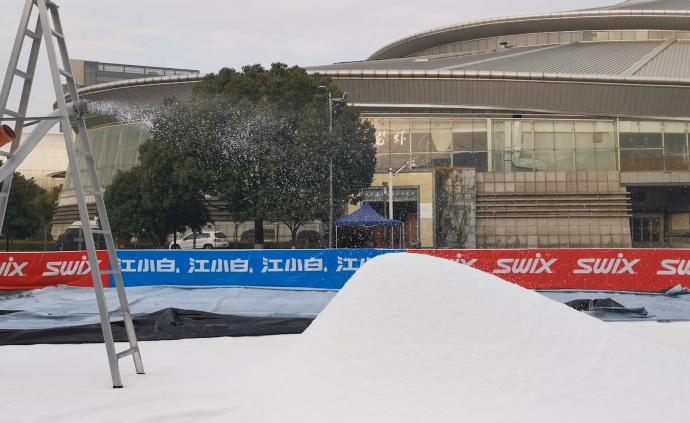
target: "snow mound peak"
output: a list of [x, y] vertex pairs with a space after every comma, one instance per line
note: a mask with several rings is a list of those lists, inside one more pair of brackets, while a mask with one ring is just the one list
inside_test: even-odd
[[682, 405], [690, 393], [690, 386], [683, 375], [690, 369], [687, 360], [677, 351], [639, 341], [615, 326], [600, 321], [486, 273], [446, 260], [417, 254], [390, 254], [376, 257], [360, 269], [311, 326], [271, 368], [274, 395], [265, 395], [266, 379], [262, 382], [262, 405], [255, 405], [254, 421], [347, 422], [499, 422], [653, 421], [674, 422], [687, 421]]

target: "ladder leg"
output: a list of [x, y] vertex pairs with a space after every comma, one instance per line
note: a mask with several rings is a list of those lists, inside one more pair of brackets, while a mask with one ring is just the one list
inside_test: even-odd
[[86, 153], [86, 160], [89, 173], [90, 182], [94, 189], [94, 194], [96, 205], [101, 227], [103, 231], [112, 272], [128, 339], [134, 362], [137, 374], [143, 374], [145, 373], [142, 361], [126, 293], [116, 253], [116, 249], [102, 193], [102, 189], [100, 183], [96, 170], [86, 128], [83, 119], [79, 119], [77, 123], [78, 148]]
[[[84, 190], [84, 186], [79, 168], [74, 140], [71, 130], [70, 112], [67, 107], [61, 79], [61, 74], [53, 41], [53, 36], [49, 18], [48, 9], [45, 0], [33, 0], [37, 4], [52, 76], [57, 105], [62, 115], [62, 123], [69, 164], [73, 172], [74, 187], [87, 250], [87, 254], [91, 270], [92, 279], [100, 316], [102, 330], [111, 372], [111, 376], [114, 388], [121, 388], [122, 384], [117, 355], [115, 348], [111, 325], [101, 277], [93, 234], [90, 224], [90, 220]], [[74, 102], [78, 99], [75, 85], [72, 78], [68, 76], [67, 81]], [[64, 43], [64, 39], [58, 41]], [[64, 60], [69, 60], [65, 56]]]
[[[22, 16], [0, 95], [0, 113], [18, 119], [15, 128], [17, 139], [13, 141], [8, 158], [12, 158], [20, 143], [39, 52], [42, 44], [45, 43], [55, 94], [67, 152], [69, 167], [73, 175], [73, 182], [96, 299], [99, 311], [100, 321], [114, 388], [122, 388], [122, 383], [118, 359], [132, 354], [137, 373], [144, 374], [144, 369], [128, 302], [116, 254], [115, 245], [103, 198], [103, 193], [96, 169], [88, 133], [84, 119], [80, 112], [68, 109], [62, 77], [64, 77], [69, 96], [74, 105], [79, 105], [79, 95], [72, 71], [63, 30], [57, 6], [49, 0], [26, 0]], [[93, 187], [97, 213], [103, 229], [95, 231], [104, 234], [109, 259], [112, 265], [112, 271], [130, 348], [121, 352], [116, 351], [102, 279], [103, 274], [100, 270], [94, 235], [86, 199], [85, 183], [87, 179]], [[15, 76], [25, 79], [18, 110], [8, 110], [7, 105]], [[5, 216], [12, 180], [12, 172], [5, 176], [0, 194], [0, 231]], [[17, 68], [25, 37], [33, 39], [26, 70]], [[35, 6], [38, 11], [38, 18], [33, 33], [27, 29]], [[84, 154], [87, 173], [83, 176], [79, 167], [78, 154]], [[77, 140], [70, 129], [74, 123]], [[49, 126], [42, 129], [47, 131]]]
[[[41, 43], [41, 25], [37, 20], [28, 61], [27, 68], [24, 72], [24, 80], [19, 107], [16, 111], [20, 119], [16, 121], [14, 130], [16, 135], [10, 146], [10, 155], [14, 154], [20, 143], [25, 122], [20, 118], [26, 116], [27, 109]], [[5, 115], [11, 91], [17, 72], [23, 44], [28, 33], [28, 26], [33, 10], [34, 2], [27, 2], [24, 9], [10, 59], [0, 95], [0, 112]], [[0, 192], [0, 234], [2, 231], [12, 183], [13, 175], [9, 175], [3, 182]]]
[[[145, 374], [139, 347], [135, 332], [131, 313], [116, 253], [116, 249], [104, 201], [102, 187], [96, 170], [94, 158], [86, 126], [83, 118], [78, 118], [75, 123], [78, 141], [77, 148], [85, 153], [88, 175], [94, 194], [97, 212], [106, 243], [106, 247], [111, 265], [113, 277], [123, 317], [126, 333], [137, 374]], [[57, 42], [63, 62], [63, 68], [69, 76], [73, 74], [64, 38], [58, 38]], [[52, 8], [51, 12], [56, 32], [64, 36], [61, 20], [57, 8]], [[78, 92], [73, 77], [67, 77], [67, 85], [71, 99], [78, 99]]]

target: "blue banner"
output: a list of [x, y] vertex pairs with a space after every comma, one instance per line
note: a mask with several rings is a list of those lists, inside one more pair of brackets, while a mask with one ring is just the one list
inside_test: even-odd
[[344, 250], [118, 250], [117, 255], [125, 286], [173, 285], [178, 286], [248, 286], [335, 289], [341, 289], [349, 278], [368, 260], [379, 255], [404, 250]]

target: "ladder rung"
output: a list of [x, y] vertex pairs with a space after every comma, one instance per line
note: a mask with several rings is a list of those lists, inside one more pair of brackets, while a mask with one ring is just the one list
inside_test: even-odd
[[14, 118], [24, 118], [19, 113], [9, 109], [5, 109], [5, 114]]
[[95, 229], [91, 231], [93, 232], [91, 233], [96, 234], [110, 234], [111, 232], [106, 230], [100, 229]]
[[106, 275], [114, 275], [114, 272], [111, 270], [110, 269], [106, 270], [100, 270], [99, 268], [99, 272], [101, 276]]
[[64, 35], [54, 30], [51, 31], [51, 32], [53, 36], [60, 39], [64, 39]]
[[122, 351], [116, 354], [117, 359], [120, 359], [129, 355], [132, 355], [136, 350], [136, 348], [129, 348], [129, 349]]
[[73, 79], [73, 75], [68, 72], [62, 69], [59, 69], [59, 73], [63, 76], [69, 79]]
[[0, 197], [9, 197], [9, 193], [0, 192]]
[[26, 36], [35, 40], [37, 40], [41, 38], [37, 33], [27, 29], [25, 32], [25, 34]]
[[108, 314], [109, 318], [115, 317], [118, 316], [123, 316], [122, 309], [117, 309], [119, 310], [109, 311]]
[[15, 69], [15, 75], [26, 80], [31, 80], [32, 78], [33, 77], [27, 74], [27, 73], [22, 71], [18, 69]]

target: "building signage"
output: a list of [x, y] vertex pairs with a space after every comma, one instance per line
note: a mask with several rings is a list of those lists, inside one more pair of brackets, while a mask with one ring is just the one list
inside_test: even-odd
[[[400, 250], [362, 250], [118, 250], [119, 264], [126, 286], [166, 285], [187, 286], [255, 286], [326, 289], [340, 289], [361, 266], [375, 256]], [[679, 284], [690, 288], [690, 250], [610, 249], [541, 249], [537, 250], [407, 250], [412, 253], [425, 254], [447, 259], [493, 274], [503, 279], [531, 289], [607, 290], [622, 291], [661, 292]], [[92, 286], [90, 266], [84, 252], [56, 252], [52, 253], [0, 253], [0, 290], [19, 290], [36, 289], [60, 284], [85, 287]], [[99, 269], [106, 270], [109, 266], [106, 253], [102, 250], [99, 254]], [[104, 286], [111, 286], [110, 278], [103, 276]]]
[[[406, 188], [402, 187], [400, 188], [394, 187], [393, 191], [394, 197], [393, 196], [394, 201], [417, 201], [418, 197], [418, 188]], [[363, 201], [370, 202], [375, 202], [388, 201], [387, 191], [383, 188], [367, 188], [363, 190]]]

